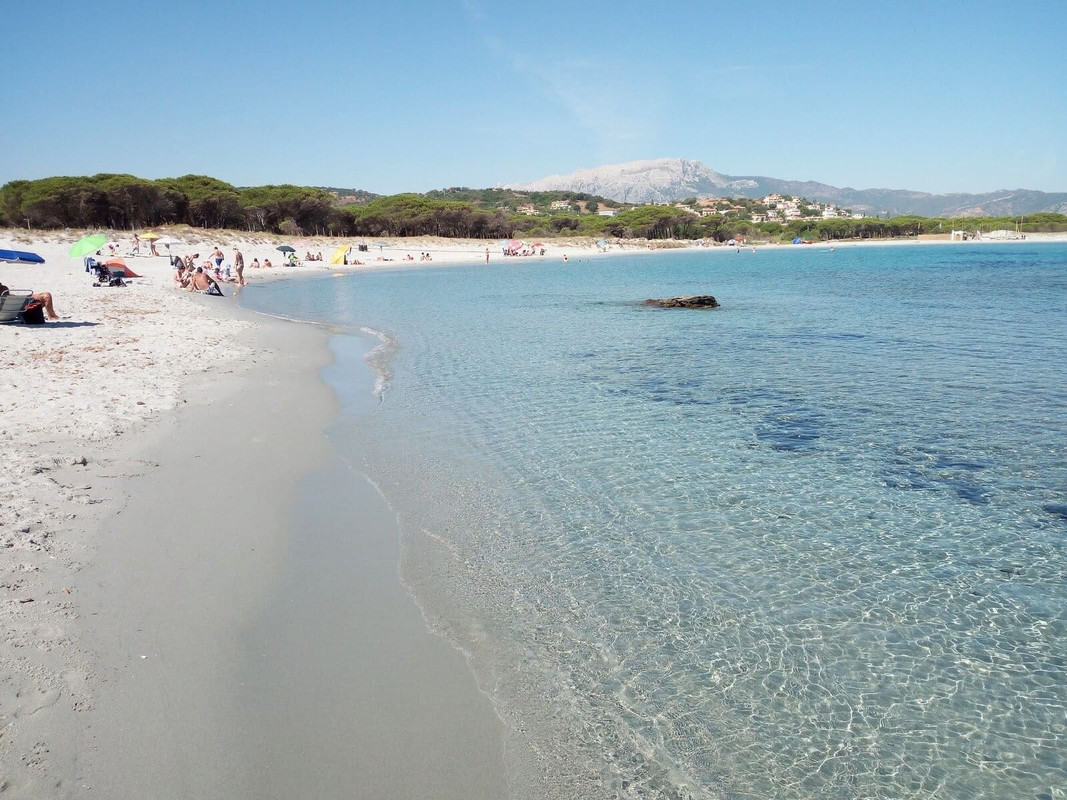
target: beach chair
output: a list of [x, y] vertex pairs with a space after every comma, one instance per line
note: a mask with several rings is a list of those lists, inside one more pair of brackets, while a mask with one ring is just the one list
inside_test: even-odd
[[13, 322], [17, 320], [19, 315], [32, 300], [32, 290], [14, 290], [14, 289], [0, 296], [0, 324]]

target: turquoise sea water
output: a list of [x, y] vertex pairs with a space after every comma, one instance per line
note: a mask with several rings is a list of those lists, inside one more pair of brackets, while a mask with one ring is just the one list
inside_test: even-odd
[[[516, 797], [871, 798], [1067, 798], [1067, 246], [1015, 244], [661, 254], [352, 275], [259, 287], [244, 296], [252, 308], [336, 325], [334, 380], [347, 408], [329, 434], [335, 447], [374, 480], [401, 519], [403, 576], [432, 627], [462, 647], [506, 725], [508, 766]], [[360, 369], [369, 340], [380, 379], [378, 403], [367, 404], [340, 376]], [[659, 310], [638, 305], [646, 297], [714, 293], [723, 307], [713, 311]]]

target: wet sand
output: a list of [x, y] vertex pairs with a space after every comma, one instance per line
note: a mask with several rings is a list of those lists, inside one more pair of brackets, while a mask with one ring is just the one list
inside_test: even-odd
[[197, 398], [166, 418], [127, 455], [158, 465], [126, 482], [130, 500], [104, 527], [96, 560], [83, 576], [84, 643], [96, 656], [99, 692], [75, 739], [78, 787], [97, 797], [211, 798], [371, 797], [376, 798], [492, 798], [505, 796], [501, 726], [458, 651], [428, 632], [416, 607], [398, 580], [396, 518], [368, 482], [335, 459], [323, 432], [337, 410], [336, 400], [318, 374], [329, 358], [324, 330], [270, 321], [259, 330], [257, 344], [277, 353], [267, 364], [212, 380], [188, 393]]

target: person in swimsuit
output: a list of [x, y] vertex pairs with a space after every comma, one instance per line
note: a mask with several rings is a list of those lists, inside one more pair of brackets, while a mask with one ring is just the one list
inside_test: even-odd
[[[43, 306], [48, 319], [53, 320], [60, 319], [54, 310], [52, 296], [50, 292], [31, 293], [31, 299], [35, 301], [40, 302]], [[9, 287], [0, 283], [0, 296], [8, 294], [10, 291]]]

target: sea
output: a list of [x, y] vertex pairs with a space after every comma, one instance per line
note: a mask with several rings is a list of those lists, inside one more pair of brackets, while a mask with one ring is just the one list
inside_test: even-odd
[[[1067, 245], [1025, 243], [691, 250], [552, 260], [499, 257], [489, 264], [325, 276], [256, 287], [241, 298], [252, 309], [330, 326], [334, 364], [323, 373], [342, 403], [328, 436], [335, 450], [375, 485], [397, 515], [401, 540], [400, 574], [431, 629], [460, 648], [504, 724], [508, 779], [514, 798], [1030, 798], [1067, 799]], [[712, 293], [719, 309], [654, 309], [642, 300]]]

